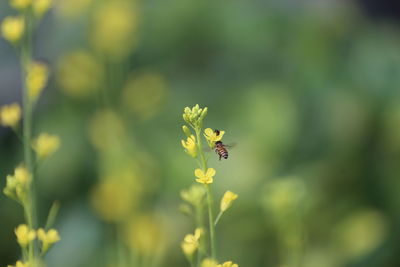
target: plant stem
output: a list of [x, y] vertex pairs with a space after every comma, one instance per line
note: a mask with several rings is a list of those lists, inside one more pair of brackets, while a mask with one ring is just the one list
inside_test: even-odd
[[[215, 259], [216, 259], [216, 255], [215, 236], [215, 232], [214, 219], [212, 206], [213, 204], [213, 198], [211, 193], [211, 189], [210, 185], [205, 185], [207, 190], [208, 209], [209, 217], [209, 227], [210, 235], [211, 257]], [[204, 174], [207, 170], [207, 162], [205, 158], [201, 143], [201, 129], [195, 129], [199, 154], [202, 165], [203, 170]]]
[[220, 211], [218, 215], [217, 216], [216, 221], [215, 219], [214, 225], [216, 226], [221, 217], [223, 213], [223, 212]]
[[[32, 27], [30, 20], [27, 15], [26, 22], [26, 26], [27, 32], [26, 36], [25, 41], [22, 45], [21, 52], [21, 59], [22, 79], [23, 89], [22, 93], [23, 99], [23, 141], [24, 159], [25, 165], [28, 171], [32, 176], [32, 182], [28, 194], [28, 198], [27, 203], [24, 204], [24, 211], [27, 223], [30, 229], [35, 229], [35, 182], [33, 168], [32, 153], [31, 148], [32, 126], [32, 104], [29, 98], [29, 95], [27, 81], [27, 72], [29, 67], [31, 63], [31, 33]], [[35, 252], [35, 242], [30, 242], [28, 249], [29, 261], [33, 260]]]

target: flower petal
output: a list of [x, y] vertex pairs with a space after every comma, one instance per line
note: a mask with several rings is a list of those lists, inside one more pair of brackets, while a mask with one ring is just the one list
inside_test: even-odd
[[210, 128], [206, 128], [204, 131], [205, 135], [208, 135], [206, 136], [211, 137], [214, 133], [214, 131]]
[[201, 179], [202, 178], [205, 176], [203, 171], [200, 169], [196, 169], [194, 173], [195, 173], [195, 176]]
[[208, 168], [208, 169], [205, 175], [206, 177], [211, 178], [214, 176], [215, 176], [216, 172], [214, 168]]

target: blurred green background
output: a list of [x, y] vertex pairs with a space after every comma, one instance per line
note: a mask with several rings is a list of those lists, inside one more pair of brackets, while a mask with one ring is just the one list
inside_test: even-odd
[[[35, 36], [35, 58], [49, 62], [52, 73], [50, 83], [42, 95], [35, 113], [35, 134], [44, 131], [60, 135], [62, 142], [60, 150], [39, 168], [39, 218], [43, 222], [53, 200], [60, 200], [61, 208], [56, 224], [62, 239], [47, 256], [48, 267], [112, 266], [116, 251], [141, 255], [148, 260], [143, 266], [189, 266], [180, 250], [180, 243], [185, 234], [193, 232], [193, 222], [179, 211], [180, 191], [194, 183], [194, 161], [184, 153], [180, 144], [183, 108], [197, 103], [210, 109], [204, 126], [225, 130], [224, 142], [237, 142], [228, 160], [220, 161], [211, 154], [209, 165], [218, 171], [213, 188], [218, 200], [227, 188], [238, 194], [239, 198], [221, 220], [217, 228], [219, 257], [221, 261], [231, 260], [242, 266], [306, 267], [367, 266], [392, 267], [399, 266], [400, 164], [400, 34], [398, 21], [390, 17], [372, 16], [361, 2], [328, 0], [316, 1], [171, 0], [165, 1], [64, 0], [57, 2], [42, 22]], [[14, 236], [14, 228], [23, 221], [22, 208], [0, 194], [0, 266], [14, 263], [20, 252]], [[20, 69], [13, 49], [2, 39], [0, 43], [0, 105], [21, 101]], [[0, 187], [4, 188], [6, 176], [22, 161], [22, 145], [10, 129], [1, 128], [0, 136]], [[3, 0], [0, 4], [0, 17], [15, 13]], [[124, 244], [123, 248], [115, 248], [115, 244]]]

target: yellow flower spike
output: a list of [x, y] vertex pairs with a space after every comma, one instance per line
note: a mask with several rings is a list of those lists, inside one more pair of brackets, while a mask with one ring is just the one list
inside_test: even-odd
[[11, 0], [10, 2], [10, 6], [11, 6], [16, 9], [19, 10], [24, 10], [30, 6], [32, 2], [32, 0]]
[[198, 157], [197, 156], [197, 149], [196, 140], [194, 136], [195, 135], [190, 135], [192, 136], [188, 137], [186, 142], [183, 140], [181, 140], [182, 145], [185, 149], [185, 151], [186, 153], [194, 158]]
[[21, 39], [25, 29], [25, 25], [24, 18], [21, 16], [7, 16], [3, 21], [1, 25], [1, 30], [3, 38], [10, 42], [11, 43], [16, 43]]
[[193, 255], [195, 251], [199, 248], [199, 240], [203, 233], [203, 230], [200, 228], [196, 228], [195, 233], [192, 235], [193, 234], [189, 234], [185, 236], [183, 241], [181, 244], [182, 249], [185, 255], [190, 259]]
[[51, 229], [46, 233], [44, 229], [43, 228], [39, 228], [37, 232], [38, 239], [42, 242], [42, 247], [41, 252], [43, 253], [47, 252], [47, 251], [52, 245], [60, 240], [60, 237], [58, 231], [54, 229]]
[[28, 244], [36, 238], [36, 234], [34, 230], [29, 229], [29, 227], [25, 224], [21, 224], [15, 229], [15, 233], [17, 237], [17, 241], [20, 245], [23, 248], [27, 247]]
[[239, 267], [239, 265], [237, 264], [235, 264], [231, 261], [227, 261], [222, 264], [219, 264], [215, 267]]
[[210, 258], [207, 258], [203, 260], [201, 264], [201, 267], [216, 267], [218, 266], [216, 261], [215, 260]]
[[3, 106], [0, 110], [0, 124], [7, 127], [16, 128], [17, 125], [21, 118], [21, 114], [22, 114], [20, 105], [16, 103], [11, 104]]
[[215, 133], [211, 128], [208, 128], [204, 130], [204, 135], [207, 140], [211, 143], [214, 143], [218, 141], [221, 141], [223, 136], [225, 133], [225, 131], [219, 131], [219, 134]]
[[[53, 1], [51, 0], [34, 0], [33, 3], [33, 11], [34, 15], [38, 18], [41, 18], [51, 7], [53, 3]], [[21, 1], [23, 0], [19, 0]]]
[[42, 159], [47, 157], [54, 153], [59, 148], [60, 144], [60, 139], [58, 136], [45, 133], [41, 133], [33, 142], [33, 147], [36, 152], [39, 159]]
[[24, 263], [20, 261], [17, 261], [15, 265], [7, 265], [7, 267], [28, 267], [29, 265], [28, 263]]
[[49, 72], [47, 65], [43, 63], [39, 62], [32, 62], [28, 67], [26, 80], [28, 91], [29, 99], [33, 102], [35, 102], [38, 98], [42, 91], [46, 85], [48, 80]]
[[213, 176], [215, 176], [216, 172], [214, 168], [208, 168], [205, 174], [201, 169], [196, 169], [195, 171], [195, 175], [198, 179], [195, 180], [199, 183], [208, 184], [214, 183], [213, 182]]
[[222, 199], [221, 198], [220, 209], [221, 212], [225, 212], [226, 210], [230, 208], [234, 200], [238, 198], [238, 195], [230, 191], [226, 191]]

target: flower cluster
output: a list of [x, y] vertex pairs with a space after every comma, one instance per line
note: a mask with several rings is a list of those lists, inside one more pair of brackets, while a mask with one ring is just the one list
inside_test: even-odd
[[41, 248], [41, 252], [42, 254], [46, 253], [51, 246], [60, 240], [60, 237], [58, 231], [54, 229], [51, 229], [46, 232], [43, 228], [41, 228], [36, 231], [32, 229], [31, 229], [25, 224], [20, 224], [15, 230], [15, 236], [16, 234], [18, 244], [20, 245], [22, 249], [26, 249], [28, 245], [36, 239], [36, 236], [40, 242], [41, 241], [42, 246]]
[[[201, 140], [203, 135], [210, 149], [215, 148], [216, 142], [221, 141], [226, 131], [215, 131], [208, 127], [202, 132], [203, 123], [208, 111], [208, 107], [200, 108], [198, 104], [192, 108], [186, 107], [183, 114], [183, 118], [187, 125], [182, 125], [182, 131], [186, 136], [187, 140], [181, 140], [181, 143], [186, 153], [197, 160], [200, 168], [194, 169], [195, 181], [204, 186], [194, 185], [189, 189], [181, 192], [181, 196], [183, 200], [192, 205], [182, 204], [181, 209], [184, 213], [195, 216], [196, 220], [197, 228], [194, 235], [190, 234], [185, 236], [182, 246], [182, 250], [192, 265], [193, 267], [196, 258], [194, 254], [197, 250], [197, 266], [201, 263], [201, 267], [237, 267], [239, 266], [229, 261], [218, 265], [216, 260], [215, 235], [215, 226], [222, 215], [226, 210], [230, 208], [233, 202], [238, 196], [230, 191], [226, 192], [221, 200], [219, 216], [214, 221], [213, 206], [213, 198], [210, 188], [214, 181], [214, 177], [216, 174], [216, 169], [208, 167], [207, 160], [204, 154]], [[203, 258], [207, 254], [203, 250], [199, 240], [203, 231], [201, 231], [203, 224], [203, 204], [207, 199], [209, 224], [209, 245], [211, 258]], [[194, 212], [191, 208], [194, 207]]]

